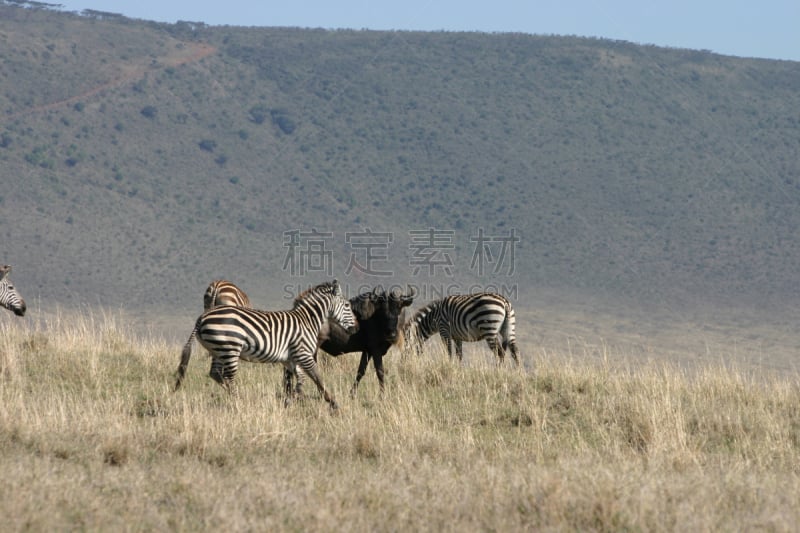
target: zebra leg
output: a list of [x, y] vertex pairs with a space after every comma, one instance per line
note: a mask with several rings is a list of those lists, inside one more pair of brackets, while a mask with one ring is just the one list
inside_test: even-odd
[[[303, 389], [305, 373], [300, 365], [295, 367], [296, 384], [294, 394], [298, 399], [302, 399], [304, 396]], [[315, 350], [314, 357], [314, 361], [317, 362], [317, 353]]]
[[285, 393], [284, 406], [287, 407], [291, 404], [294, 394], [292, 383], [293, 378], [298, 378], [297, 369], [296, 365], [293, 362], [289, 361], [284, 364], [284, 391]]
[[222, 386], [224, 386], [223, 366], [222, 361], [214, 357], [212, 360], [209, 376], [215, 381]]
[[213, 379], [229, 392], [231, 395], [235, 395], [236, 391], [234, 380], [238, 367], [238, 353], [221, 355], [217, 354], [212, 354], [212, 363], [209, 375]]
[[498, 359], [498, 363], [500, 364], [504, 362], [505, 352], [502, 346], [495, 337], [487, 337], [486, 341], [492, 353], [496, 355]]
[[451, 360], [453, 355], [452, 350], [452, 342], [451, 338], [445, 335], [440, 334], [442, 338], [442, 341], [445, 343], [448, 355]]
[[[285, 406], [290, 405], [294, 399], [301, 400], [304, 396], [303, 389], [302, 391], [304, 371], [298, 366], [294, 365], [292, 366], [286, 366], [284, 370], [284, 386], [285, 398], [284, 402]], [[293, 387], [293, 380], [297, 382]]]
[[289, 399], [292, 395], [293, 391], [293, 383], [294, 372], [288, 368], [284, 368], [284, 390], [286, 399], [284, 403], [288, 405]]
[[370, 357], [367, 351], [362, 351], [361, 357], [356, 377], [351, 389], [350, 393], [351, 397], [355, 398], [358, 386], [360, 381], [365, 374], [368, 364]]
[[515, 341], [511, 341], [507, 344], [510, 349], [512, 358], [518, 367], [520, 363], [518, 348]]
[[299, 365], [303, 370], [312, 380], [316, 385], [326, 402], [328, 402], [332, 410], [337, 410], [338, 406], [332, 394], [330, 394], [324, 385], [317, 369], [316, 363], [311, 353], [307, 357], [299, 357]]
[[455, 345], [457, 358], [458, 358], [459, 362], [463, 362], [463, 344], [461, 340], [456, 340], [454, 341]]

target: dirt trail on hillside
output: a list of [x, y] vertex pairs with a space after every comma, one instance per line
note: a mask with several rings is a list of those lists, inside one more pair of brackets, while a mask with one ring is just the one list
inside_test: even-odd
[[130, 83], [142, 78], [149, 72], [177, 67], [202, 60], [216, 52], [216, 48], [208, 44], [191, 42], [191, 43], [184, 42], [185, 47], [181, 49], [175, 54], [159, 58], [157, 65], [126, 65], [124, 73], [110, 81], [68, 98], [50, 103], [32, 107], [0, 118], [6, 120], [15, 119], [26, 115], [49, 111], [81, 101], [92, 97], [107, 90]]

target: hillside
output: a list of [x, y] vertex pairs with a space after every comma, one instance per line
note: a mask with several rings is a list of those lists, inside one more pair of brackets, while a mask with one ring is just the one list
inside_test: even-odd
[[[0, 261], [13, 264], [16, 284], [44, 305], [86, 303], [148, 311], [197, 310], [205, 284], [220, 275], [237, 281], [259, 301], [285, 297], [288, 285], [307, 285], [329, 275], [305, 260], [319, 258], [353, 288], [390, 283], [445, 286], [500, 285], [518, 288], [518, 307], [528, 306], [542, 293], [580, 300], [609, 298], [621, 306], [664, 306], [679, 313], [685, 308], [713, 305], [783, 309], [798, 300], [795, 266], [800, 259], [800, 65], [595, 39], [509, 34], [332, 31], [277, 28], [210, 27], [199, 23], [160, 24], [95, 13], [94, 17], [0, 4]], [[376, 259], [365, 274], [347, 270], [353, 257], [363, 263], [368, 252]], [[315, 241], [323, 241], [327, 255], [286, 257], [291, 252], [313, 252]], [[474, 257], [480, 231], [486, 239], [483, 256]], [[513, 260], [500, 249], [517, 237]], [[422, 245], [432, 227], [438, 240]], [[301, 238], [298, 249], [290, 248], [292, 234]], [[430, 265], [431, 256], [452, 264]], [[474, 259], [485, 259], [482, 275]], [[313, 228], [326, 235], [307, 238]]]

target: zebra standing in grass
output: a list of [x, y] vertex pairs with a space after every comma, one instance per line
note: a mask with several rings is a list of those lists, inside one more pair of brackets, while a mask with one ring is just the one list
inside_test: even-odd
[[231, 282], [224, 280], [215, 280], [210, 283], [204, 295], [204, 310], [224, 305], [244, 307], [251, 307], [250, 301], [247, 295], [237, 286]]
[[[297, 377], [298, 366], [314, 381], [324, 398], [334, 410], [337, 406], [335, 400], [325, 388], [317, 370], [315, 355], [320, 330], [330, 317], [351, 333], [357, 326], [349, 301], [343, 297], [338, 281], [334, 280], [308, 289], [297, 297], [293, 309], [284, 311], [260, 311], [244, 307], [224, 306], [208, 310], [199, 317], [191, 334], [183, 349], [177, 375], [175, 391], [181, 386], [191, 354], [192, 343], [195, 337], [210, 352], [212, 359], [210, 376], [231, 393], [236, 393], [234, 380], [240, 361], [280, 363]], [[291, 388], [287, 386], [287, 405], [292, 393]]]
[[8, 277], [11, 271], [11, 265], [5, 265], [0, 268], [0, 306], [12, 311], [16, 316], [24, 316], [26, 311], [26, 305], [23, 299], [19, 293], [15, 288]]
[[411, 338], [416, 338], [418, 350], [421, 350], [422, 343], [438, 332], [447, 347], [448, 355], [452, 357], [451, 341], [455, 342], [456, 354], [459, 360], [463, 360], [462, 342], [486, 340], [489, 347], [498, 357], [500, 362], [504, 361], [505, 349], [509, 347], [514, 361], [519, 365], [519, 355], [515, 335], [515, 313], [509, 301], [501, 295], [492, 293], [479, 293], [466, 295], [453, 295], [431, 302], [416, 312], [406, 325], [406, 332], [411, 334]]

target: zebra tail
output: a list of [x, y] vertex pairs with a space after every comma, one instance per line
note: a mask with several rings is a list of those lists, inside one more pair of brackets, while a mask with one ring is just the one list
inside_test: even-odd
[[219, 283], [213, 282], [209, 287], [210, 291], [210, 295], [208, 289], [204, 297], [204, 310], [207, 310], [214, 306], [216, 306], [219, 289]]
[[176, 391], [180, 388], [186, 372], [192, 352], [193, 342], [199, 329], [200, 322], [199, 318], [192, 331], [189, 338], [183, 348], [180, 363], [176, 375], [176, 381], [174, 390]]
[[507, 300], [505, 303], [505, 318], [501, 328], [502, 345], [503, 349], [508, 349], [509, 344], [515, 341], [515, 313], [512, 306], [510, 304]]

